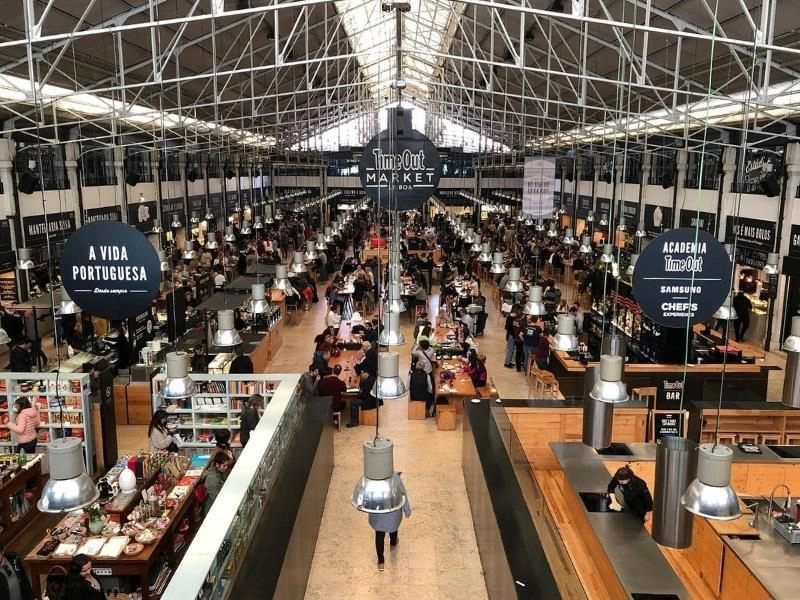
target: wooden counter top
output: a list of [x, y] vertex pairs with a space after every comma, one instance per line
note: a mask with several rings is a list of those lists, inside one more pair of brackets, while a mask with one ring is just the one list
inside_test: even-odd
[[[684, 369], [683, 364], [633, 363], [625, 363], [625, 373], [682, 373]], [[577, 360], [570, 358], [567, 352], [559, 350], [550, 350], [567, 372], [574, 373], [583, 373], [590, 366], [599, 366], [598, 362], [592, 362], [586, 367]], [[687, 366], [689, 372], [712, 373], [718, 373], [722, 371], [722, 363], [695, 364], [691, 363]], [[726, 372], [741, 373], [760, 373], [762, 365], [752, 364], [735, 364], [727, 363]]]

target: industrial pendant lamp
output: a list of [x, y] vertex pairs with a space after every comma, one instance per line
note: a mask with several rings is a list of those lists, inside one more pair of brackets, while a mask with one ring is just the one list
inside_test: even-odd
[[50, 471], [48, 480], [43, 487], [41, 496], [37, 504], [38, 511], [50, 513], [63, 513], [83, 508], [95, 502], [99, 496], [99, 491], [85, 470], [84, 465], [82, 443], [80, 439], [73, 437], [62, 437], [49, 442], [46, 452]]
[[768, 275], [774, 275], [779, 274], [779, 255], [776, 253], [768, 253], [766, 263], [763, 268], [763, 272]]
[[407, 389], [403, 381], [399, 376], [399, 353], [393, 351], [379, 352], [378, 359], [378, 375], [376, 381], [372, 390], [372, 394], [382, 399], [396, 399], [402, 397], [407, 393]]
[[607, 226], [608, 224], [607, 217], [605, 213], [603, 213], [599, 222], [599, 225], [602, 226]]
[[272, 208], [270, 205], [266, 205], [266, 201], [263, 203], [265, 204], [264, 211], [264, 220], [265, 224], [273, 224], [274, 220], [272, 214]]
[[307, 261], [313, 261], [317, 259], [318, 255], [315, 249], [315, 243], [312, 239], [306, 242], [306, 251], [304, 254], [304, 259]]
[[190, 223], [193, 224], [199, 224], [200, 220], [198, 211], [193, 211], [190, 219]]
[[541, 286], [535, 285], [531, 285], [528, 290], [528, 299], [523, 309], [524, 315], [541, 316], [546, 314], [546, 309], [542, 300], [543, 298], [543, 290]]
[[393, 443], [390, 439], [377, 437], [377, 433], [374, 438], [368, 440], [363, 443], [364, 455], [364, 475], [355, 486], [351, 499], [351, 504], [359, 511], [378, 514], [392, 512], [398, 510], [404, 506], [406, 499], [402, 482], [399, 475], [394, 471], [393, 460]]
[[191, 260], [196, 258], [196, 252], [194, 249], [194, 241], [187, 239], [184, 244], [184, 251], [182, 256], [184, 260]]
[[687, 511], [699, 516], [714, 520], [730, 520], [739, 517], [741, 513], [738, 498], [730, 483], [732, 466], [733, 452], [730, 448], [714, 443], [700, 444], [697, 466], [697, 477], [689, 486], [681, 499], [681, 503]]
[[214, 345], [218, 347], [232, 347], [237, 346], [243, 342], [238, 330], [235, 327], [235, 320], [234, 311], [230, 309], [224, 309], [217, 312], [217, 323], [218, 327], [213, 339]]
[[495, 274], [502, 274], [506, 272], [506, 268], [503, 261], [504, 256], [503, 252], [493, 252], [492, 264], [490, 268], [490, 273]]
[[180, 400], [193, 396], [196, 392], [194, 381], [189, 376], [189, 358], [187, 353], [183, 352], [172, 352], [166, 354], [166, 378], [160, 391], [159, 396], [166, 401]]
[[162, 273], [169, 272], [171, 268], [169, 263], [166, 259], [166, 254], [164, 250], [158, 250], [158, 254], [160, 266], [160, 270]]
[[163, 233], [163, 228], [160, 224], [160, 220], [156, 219], [153, 222], [153, 226], [151, 230], [151, 234], [152, 233], [158, 234]]
[[564, 245], [571, 246], [577, 242], [573, 235], [573, 229], [568, 227], [565, 231], [565, 235], [562, 241]]
[[234, 234], [234, 230], [232, 226], [226, 226], [225, 229], [225, 234], [223, 238], [225, 242], [235, 242], [236, 240], [236, 235]]
[[249, 304], [250, 312], [253, 314], [263, 314], [269, 309], [269, 303], [266, 299], [265, 284], [253, 284], [251, 287], [251, 299]]
[[551, 222], [550, 225], [549, 229], [547, 232], [547, 236], [551, 238], [555, 238], [558, 237], [558, 231], [555, 223]]
[[564, 351], [572, 351], [578, 349], [578, 340], [576, 334], [576, 327], [574, 317], [570, 315], [559, 315], [557, 321], [557, 328], [556, 333], [551, 343], [551, 348]]
[[622, 403], [628, 400], [628, 396], [625, 385], [621, 382], [624, 362], [622, 356], [602, 355], [600, 360], [599, 375], [589, 395], [594, 400], [601, 402], [612, 404]]
[[250, 235], [252, 232], [250, 225], [250, 223], [248, 220], [244, 220], [240, 232], [243, 235]]
[[713, 315], [713, 318], [721, 320], [734, 320], [738, 319], [738, 315], [732, 303], [732, 292], [730, 292], [723, 303]]
[[327, 250], [327, 244], [325, 240], [325, 236], [324, 233], [318, 233], [316, 239], [315, 250], [322, 251]]
[[324, 230], [324, 241], [328, 244], [333, 243], [334, 239], [332, 229], [331, 227], [325, 227]]
[[603, 252], [600, 258], [600, 262], [608, 265], [614, 263], [613, 250], [613, 246], [610, 244], [604, 244], [603, 248]]
[[209, 228], [207, 232], [207, 238], [205, 248], [209, 250], [217, 250], [219, 246], [216, 240], [216, 233], [213, 228]]
[[637, 228], [635, 232], [635, 237], [640, 238], [646, 237], [645, 222], [643, 221], [639, 221]]
[[586, 216], [586, 221], [589, 223], [593, 223], [595, 219], [593, 211], [589, 211], [587, 217]]
[[208, 209], [204, 217], [206, 221], [211, 221], [215, 219], [215, 217], [213, 213]]
[[482, 250], [482, 245], [479, 236], [476, 236], [470, 248], [470, 251], [474, 253], [480, 253]]
[[276, 271], [275, 278], [273, 284], [273, 289], [284, 291], [288, 289], [291, 285], [288, 279], [288, 270], [286, 265], [276, 265]]
[[629, 277], [633, 275], [635, 270], [635, 266], [638, 260], [639, 255], [637, 254], [632, 254], [630, 258], [630, 263], [628, 267], [627, 268], [626, 273]]
[[256, 230], [262, 230], [264, 229], [264, 225], [262, 221], [262, 217], [260, 216], [256, 216], [254, 217], [254, 221], [253, 228]]
[[620, 218], [619, 222], [616, 227], [617, 231], [625, 232], [626, 228], [626, 224], [624, 216]]
[[172, 229], [178, 229], [182, 227], [182, 225], [179, 219], [179, 217], [177, 213], [176, 213], [172, 215], [172, 221], [170, 225]]
[[593, 249], [591, 245], [591, 240], [588, 235], [584, 235], [582, 238], [581, 244], [577, 252], [588, 255], [593, 253]]
[[387, 301], [384, 305], [384, 311], [392, 313], [400, 313], [405, 312], [406, 308], [401, 298], [402, 292], [402, 284], [398, 283], [390, 283], [388, 286], [388, 296]]
[[470, 227], [469, 229], [468, 227], [466, 234], [463, 239], [464, 243], [467, 244], [473, 244], [475, 240], [474, 229]]
[[520, 268], [518, 267], [510, 267], [508, 271], [509, 278], [503, 291], [514, 293], [525, 291], [523, 285], [520, 279], [521, 275]]
[[18, 259], [17, 268], [21, 270], [30, 270], [34, 268], [34, 264], [31, 258], [31, 253], [30, 249], [26, 248], [19, 248], [18, 253]]
[[[540, 233], [545, 231], [545, 227], [544, 224], [542, 220], [538, 220], [535, 224], [534, 228], [536, 232]], [[526, 221], [526, 225], [530, 225], [531, 224]]]
[[303, 258], [303, 253], [299, 251], [295, 251], [293, 254], [293, 261], [290, 268], [291, 272], [297, 274], [302, 273], [306, 273], [307, 269], [304, 263]]
[[483, 263], [488, 263], [492, 262], [491, 246], [489, 242], [484, 242], [482, 245], [481, 252], [477, 258], [478, 262]]
[[78, 314], [82, 312], [82, 310], [69, 296], [66, 289], [62, 287], [61, 290], [61, 296], [62, 300], [59, 306], [59, 310], [60, 314]]
[[4, 329], [0, 328], [0, 344], [7, 344], [11, 342], [11, 339], [7, 332]]
[[400, 316], [399, 312], [387, 310], [384, 314], [384, 326], [379, 335], [378, 342], [379, 346], [398, 346], [406, 344], [405, 338], [401, 331], [399, 322]]

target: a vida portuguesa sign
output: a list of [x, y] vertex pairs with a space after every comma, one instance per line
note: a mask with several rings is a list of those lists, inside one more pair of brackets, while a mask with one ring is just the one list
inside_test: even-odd
[[437, 149], [428, 138], [411, 127], [411, 109], [389, 108], [389, 127], [373, 137], [364, 149], [359, 165], [359, 175], [366, 194], [374, 201], [384, 207], [400, 211], [418, 208], [434, 193], [439, 183], [441, 171], [441, 163]]
[[633, 295], [644, 313], [651, 319], [664, 326], [678, 328], [704, 321], [712, 316], [726, 299], [729, 291], [732, 265], [723, 245], [706, 231], [689, 228], [679, 228], [658, 236], [643, 250], [637, 262], [633, 277]]
[[131, 226], [115, 221], [98, 221], [78, 229], [68, 240], [64, 247], [61, 262], [61, 272], [63, 284], [72, 299], [84, 310], [93, 315], [112, 320], [121, 320], [145, 311], [159, 290], [161, 272], [157, 252], [144, 235]]

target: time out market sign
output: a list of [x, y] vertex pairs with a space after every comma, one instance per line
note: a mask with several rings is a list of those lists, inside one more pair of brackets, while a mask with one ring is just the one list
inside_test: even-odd
[[651, 319], [664, 326], [678, 328], [704, 321], [712, 316], [726, 299], [730, 288], [731, 274], [731, 262], [723, 246], [706, 231], [690, 228], [678, 228], [656, 237], [641, 253], [633, 273], [633, 295], [644, 313]]
[[61, 271], [63, 284], [72, 299], [84, 310], [93, 315], [112, 320], [122, 320], [145, 311], [159, 290], [160, 282], [160, 262], [156, 251], [144, 235], [131, 226], [115, 221], [97, 221], [81, 228], [69, 238], [63, 249]]

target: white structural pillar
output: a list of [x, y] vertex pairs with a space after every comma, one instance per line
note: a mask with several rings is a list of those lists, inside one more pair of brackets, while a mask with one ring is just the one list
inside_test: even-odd
[[69, 190], [68, 195], [72, 197], [73, 201], [73, 208], [75, 216], [76, 227], [80, 227], [83, 223], [83, 217], [79, 200], [79, 187], [81, 183], [77, 172], [78, 160], [80, 153], [80, 145], [76, 142], [70, 142], [65, 145], [65, 164], [69, 185]]

